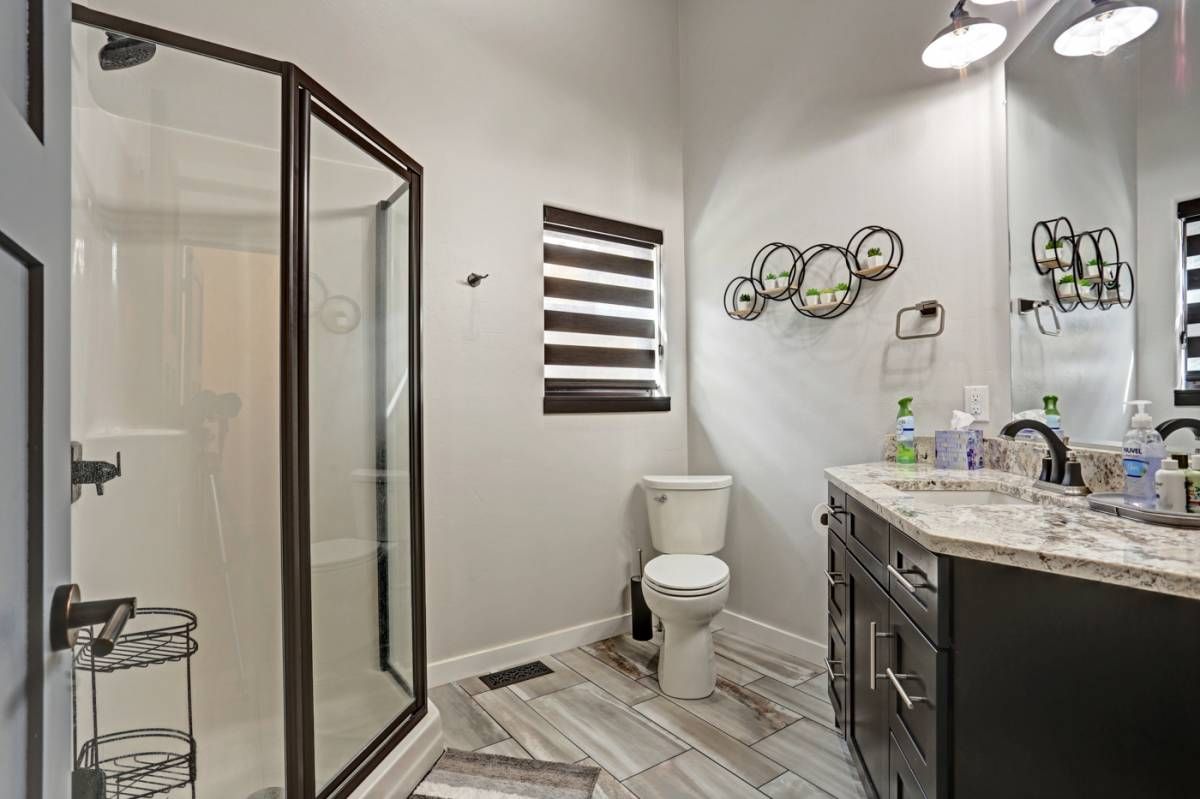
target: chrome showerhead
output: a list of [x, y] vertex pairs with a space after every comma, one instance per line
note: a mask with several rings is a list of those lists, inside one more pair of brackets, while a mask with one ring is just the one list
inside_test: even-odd
[[139, 65], [149, 61], [155, 54], [157, 46], [153, 43], [112, 33], [107, 33], [108, 42], [99, 50], [99, 62], [102, 70], [111, 70], [122, 69]]

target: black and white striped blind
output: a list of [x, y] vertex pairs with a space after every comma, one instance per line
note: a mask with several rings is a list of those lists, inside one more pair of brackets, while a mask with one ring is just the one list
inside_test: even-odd
[[[661, 231], [547, 206], [544, 210], [543, 249], [544, 300], [544, 370], [546, 410], [564, 410], [572, 399], [588, 398], [595, 401], [658, 397], [664, 393], [662, 336], [660, 327], [659, 248], [663, 240]], [[561, 397], [566, 403], [552, 402]]]
[[1185, 315], [1184, 328], [1180, 336], [1182, 353], [1185, 388], [1200, 388], [1200, 198], [1179, 203], [1178, 208], [1182, 238], [1185, 297]]

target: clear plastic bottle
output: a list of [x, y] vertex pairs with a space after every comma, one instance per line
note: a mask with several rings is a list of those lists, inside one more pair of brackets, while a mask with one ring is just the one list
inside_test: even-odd
[[896, 425], [896, 443], [897, 447], [896, 462], [900, 464], [915, 464], [917, 460], [915, 446], [915, 418], [911, 409], [912, 397], [905, 397], [900, 399]]
[[1155, 478], [1162, 461], [1166, 456], [1166, 449], [1162, 438], [1153, 427], [1152, 417], [1144, 411], [1149, 401], [1139, 401], [1128, 402], [1138, 408], [1132, 419], [1131, 427], [1123, 439], [1123, 462], [1125, 474], [1124, 498], [1127, 504], [1154, 509], [1156, 501]]

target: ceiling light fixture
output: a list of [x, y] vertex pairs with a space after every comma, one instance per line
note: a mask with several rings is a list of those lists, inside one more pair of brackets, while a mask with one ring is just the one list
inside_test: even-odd
[[1007, 37], [1007, 28], [986, 18], [970, 16], [964, 8], [966, 0], [959, 0], [950, 13], [951, 23], [940, 31], [922, 53], [922, 62], [931, 68], [948, 69], [961, 69], [993, 52], [1003, 44]]
[[1093, 8], [1075, 20], [1054, 42], [1054, 49], [1059, 55], [1074, 57], [1090, 55], [1104, 56], [1147, 32], [1157, 22], [1158, 14], [1156, 9], [1125, 0], [1092, 0]]

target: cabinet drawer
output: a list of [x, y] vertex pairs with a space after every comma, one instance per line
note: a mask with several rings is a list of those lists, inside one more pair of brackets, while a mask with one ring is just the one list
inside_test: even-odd
[[840, 730], [845, 731], [845, 717], [847, 692], [847, 676], [848, 660], [845, 639], [830, 617], [828, 628], [827, 655], [825, 664], [828, 684], [828, 694], [834, 713], [836, 725]]
[[886, 565], [889, 561], [889, 524], [851, 497], [846, 497], [847, 510], [844, 521], [846, 542], [849, 550], [855, 555], [870, 574], [883, 585], [887, 584]]
[[891, 733], [926, 796], [938, 797], [939, 770], [946, 762], [944, 748], [947, 743], [946, 707], [947, 651], [935, 649], [898, 606], [893, 603], [891, 621], [891, 664], [884, 670], [890, 687], [889, 710]]
[[827, 504], [831, 510], [828, 516], [828, 528], [844, 541], [845, 535], [846, 500], [844, 491], [831, 484], [827, 484]]
[[892, 736], [890, 746], [890, 782], [887, 796], [882, 799], [928, 799], [900, 750], [894, 736]]
[[890, 557], [887, 566], [889, 592], [894, 601], [904, 609], [922, 632], [938, 646], [946, 646], [949, 642], [949, 598], [939, 599], [939, 590], [950, 586], [948, 574], [952, 559], [937, 556], [897, 529], [892, 528], [891, 535]]
[[847, 631], [846, 622], [847, 602], [846, 548], [844, 542], [831, 532], [828, 536], [826, 572], [827, 604], [830, 618], [844, 638]]

